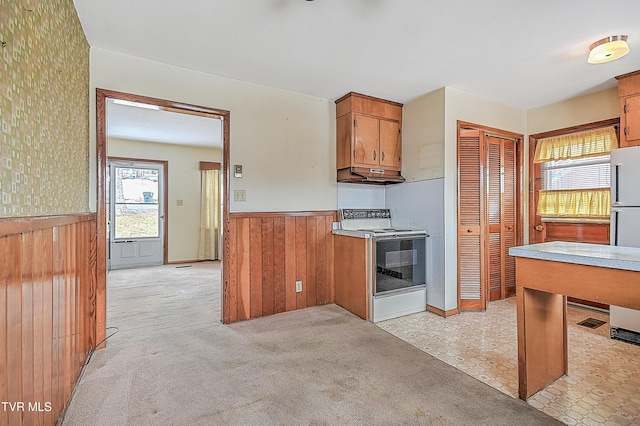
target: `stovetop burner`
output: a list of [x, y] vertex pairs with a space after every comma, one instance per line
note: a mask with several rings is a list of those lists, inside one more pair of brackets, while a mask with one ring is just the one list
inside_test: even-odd
[[339, 234], [353, 236], [364, 238], [385, 238], [419, 236], [427, 235], [425, 230], [415, 230], [404, 228], [393, 227], [391, 223], [391, 213], [390, 209], [344, 209], [339, 211], [340, 229], [335, 232]]
[[395, 228], [380, 228], [376, 229], [357, 229], [357, 231], [370, 232], [374, 233], [379, 232], [399, 232], [410, 231], [409, 229]]

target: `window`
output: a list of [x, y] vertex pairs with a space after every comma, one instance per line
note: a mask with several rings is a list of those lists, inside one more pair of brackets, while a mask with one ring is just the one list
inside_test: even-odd
[[115, 186], [114, 213], [113, 218], [115, 226], [114, 231], [114, 239], [160, 237], [160, 213], [158, 200], [159, 194], [158, 169], [119, 167], [114, 165], [114, 173], [113, 177]]
[[533, 162], [540, 163], [540, 173], [541, 183], [538, 197], [537, 213], [544, 220], [554, 220], [561, 218], [608, 220], [610, 212], [610, 150], [617, 147], [617, 139], [613, 127], [607, 127], [548, 138], [540, 139], [536, 148], [536, 156]]

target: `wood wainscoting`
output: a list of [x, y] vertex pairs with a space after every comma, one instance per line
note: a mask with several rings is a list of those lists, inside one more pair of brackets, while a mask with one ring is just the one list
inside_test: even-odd
[[3, 310], [0, 322], [0, 400], [9, 403], [0, 410], [0, 425], [56, 425], [88, 356], [95, 343], [96, 237], [96, 214], [80, 214], [75, 215], [0, 219], [0, 306]]
[[[336, 211], [305, 212], [231, 213], [229, 229], [230, 243], [229, 258], [229, 285], [224, 291], [223, 323], [229, 323], [319, 305], [334, 303], [334, 272], [332, 222], [336, 220]], [[296, 281], [302, 281], [302, 292], [296, 292]]]

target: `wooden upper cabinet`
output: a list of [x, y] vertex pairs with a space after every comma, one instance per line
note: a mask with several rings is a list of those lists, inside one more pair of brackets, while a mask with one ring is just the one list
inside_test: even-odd
[[337, 133], [337, 168], [341, 169], [353, 167], [374, 168], [397, 171], [401, 170], [402, 141], [401, 136], [402, 104], [371, 97], [351, 92], [336, 101]]
[[380, 120], [379, 123], [380, 145], [380, 164], [384, 169], [401, 170], [401, 152], [402, 148], [400, 123], [398, 121], [384, 120]]
[[620, 147], [640, 146], [640, 70], [634, 72], [616, 77], [618, 81], [618, 90], [620, 98]]
[[354, 148], [352, 165], [357, 166], [362, 166], [367, 167], [379, 165], [379, 140], [379, 120], [373, 117], [357, 114], [349, 114], [354, 116]]

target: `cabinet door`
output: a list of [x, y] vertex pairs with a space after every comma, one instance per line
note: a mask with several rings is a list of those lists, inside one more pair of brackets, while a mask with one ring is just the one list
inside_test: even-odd
[[352, 160], [354, 156], [353, 143], [353, 129], [354, 115], [349, 113], [337, 118], [337, 140], [336, 161], [337, 169], [341, 169], [349, 167], [352, 165]]
[[353, 162], [354, 166], [359, 166], [370, 167], [379, 165], [379, 120], [375, 118], [356, 114], [354, 124], [355, 128], [354, 147], [354, 158]]
[[380, 166], [388, 170], [400, 170], [401, 166], [401, 150], [402, 146], [401, 141], [401, 135], [398, 121], [380, 120]]
[[626, 146], [635, 146], [640, 145], [640, 94], [634, 96], [630, 96], [626, 98], [624, 109], [626, 120], [625, 126], [623, 130], [626, 136]]

